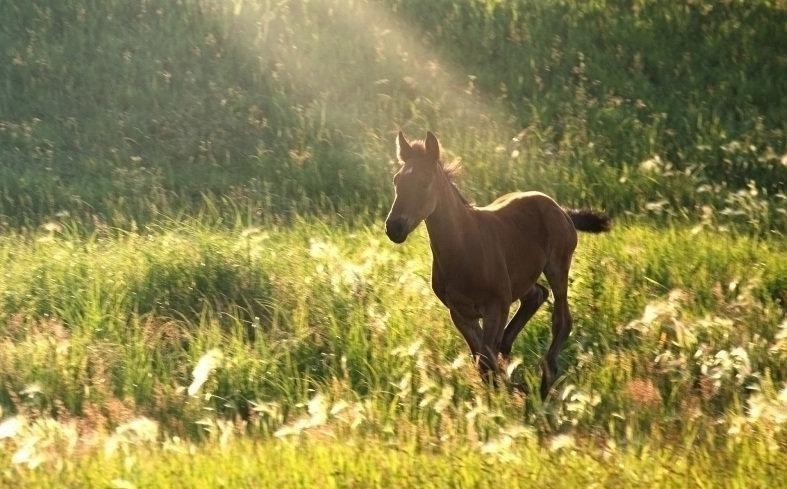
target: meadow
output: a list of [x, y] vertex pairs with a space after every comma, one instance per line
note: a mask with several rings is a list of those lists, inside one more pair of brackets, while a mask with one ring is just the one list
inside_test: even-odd
[[[783, 46], [787, 9], [782, 2], [547, 1], [283, 0], [34, 1], [0, 0], [0, 344], [0, 487], [616, 487], [621, 486], [778, 487], [787, 466], [787, 194], [787, 101], [787, 52]], [[616, 222], [611, 234], [580, 236], [568, 290], [575, 326], [560, 361], [562, 375], [546, 401], [538, 397], [539, 361], [549, 342], [550, 305], [542, 307], [516, 341], [507, 382], [497, 387], [482, 384], [459, 335], [429, 287], [431, 256], [423, 226], [401, 247], [388, 242], [381, 224], [393, 195], [394, 137], [400, 127], [413, 138], [435, 130], [449, 158], [465, 165], [458, 187], [479, 204], [514, 189], [544, 191], [565, 205], [606, 209]]]

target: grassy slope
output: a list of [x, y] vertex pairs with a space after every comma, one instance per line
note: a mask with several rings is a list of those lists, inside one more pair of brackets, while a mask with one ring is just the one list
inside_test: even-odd
[[[681, 217], [698, 215], [705, 204], [723, 219], [763, 231], [786, 228], [782, 205], [787, 168], [779, 160], [784, 151], [787, 63], [775, 40], [783, 33], [786, 10], [767, 1], [713, 3], [609, 2], [434, 2], [384, 1], [287, 2], [165, 1], [154, 4], [109, 1], [95, 4], [73, 1], [4, 2], [8, 20], [0, 29], [0, 158], [0, 212], [10, 223], [38, 223], [63, 210], [90, 222], [92, 213], [116, 226], [149, 220], [158, 212], [173, 213], [198, 206], [204, 193], [265, 213], [386, 207], [388, 185], [394, 132], [400, 126], [419, 136], [427, 127], [438, 130], [448, 149], [468, 162], [468, 186], [481, 202], [512, 188], [539, 188], [573, 205], [602, 205], [614, 212]], [[643, 172], [639, 163], [657, 157], [658, 164]]]
[[[34, 484], [155, 485], [212, 480], [216, 485], [302, 483], [329, 473], [336, 487], [401, 484], [476, 485], [532, 483], [772, 486], [784, 465], [786, 256], [784, 233], [785, 57], [773, 42], [783, 32], [785, 9], [764, 1], [717, 4], [648, 2], [461, 2], [365, 1], [286, 2], [164, 1], [152, 3], [8, 0], [0, 5], [9, 20], [0, 29], [0, 269], [0, 420], [22, 420], [17, 430], [0, 423], [0, 484]], [[615, 213], [619, 225], [610, 236], [582, 236], [573, 271], [571, 301], [577, 327], [560, 361], [565, 373], [549, 402], [479, 385], [463, 346], [428, 287], [429, 254], [423, 229], [404, 247], [392, 247], [380, 232], [378, 216], [389, 200], [392, 137], [399, 126], [413, 133], [436, 128], [449, 151], [468, 163], [463, 189], [481, 201], [512, 188], [544, 189], [568, 204], [604, 206]], [[514, 380], [533, 390], [550, 329], [546, 306], [516, 342]], [[206, 382], [194, 397], [184, 392], [201, 357], [213, 361]]]

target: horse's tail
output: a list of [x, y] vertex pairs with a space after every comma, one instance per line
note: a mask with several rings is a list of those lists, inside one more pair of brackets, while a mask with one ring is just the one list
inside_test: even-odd
[[596, 233], [609, 232], [612, 226], [612, 220], [606, 213], [589, 209], [564, 209], [578, 231]]

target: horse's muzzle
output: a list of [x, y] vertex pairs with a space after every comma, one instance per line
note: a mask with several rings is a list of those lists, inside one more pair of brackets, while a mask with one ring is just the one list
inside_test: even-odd
[[386, 234], [392, 242], [399, 244], [403, 243], [406, 239], [409, 233], [409, 230], [407, 225], [403, 219], [390, 219], [386, 221]]

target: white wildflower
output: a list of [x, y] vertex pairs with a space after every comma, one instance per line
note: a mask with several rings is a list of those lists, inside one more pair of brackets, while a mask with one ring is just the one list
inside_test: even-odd
[[513, 438], [507, 435], [503, 435], [498, 438], [488, 441], [481, 446], [481, 452], [485, 454], [498, 454], [509, 450], [513, 444]]
[[322, 394], [317, 394], [309, 401], [307, 406], [308, 416], [300, 418], [293, 423], [281, 428], [274, 433], [274, 436], [280, 438], [290, 436], [297, 435], [310, 428], [324, 425], [328, 420], [328, 404], [325, 398]]
[[506, 370], [506, 377], [510, 380], [513, 373], [518, 366], [522, 364], [523, 361], [521, 357], [516, 357], [507, 365]]
[[664, 166], [661, 158], [657, 155], [641, 162], [639, 166], [640, 171], [644, 173], [658, 173], [662, 171]]
[[207, 380], [211, 372], [217, 367], [223, 356], [220, 350], [216, 349], [212, 349], [203, 355], [199, 360], [192, 373], [193, 381], [187, 391], [189, 396], [194, 396]]
[[25, 424], [25, 419], [19, 416], [14, 416], [0, 423], [0, 439], [8, 438], [12, 438], [16, 436], [21, 430]]
[[43, 392], [43, 388], [39, 382], [35, 382], [25, 387], [25, 389], [21, 391], [21, 395], [22, 394], [29, 397], [33, 397], [35, 394], [39, 394]]
[[549, 447], [550, 451], [556, 451], [564, 449], [570, 449], [575, 447], [575, 440], [572, 435], [564, 434], [560, 434], [552, 438], [549, 443]]
[[406, 346], [398, 347], [392, 350], [393, 355], [398, 356], [409, 356], [414, 357], [418, 352], [421, 348], [423, 342], [421, 339], [417, 339]]
[[105, 440], [104, 449], [105, 454], [107, 457], [114, 455], [118, 448], [124, 447], [130, 445], [136, 445], [146, 443], [154, 443], [158, 438], [159, 429], [157, 422], [145, 417], [139, 417], [118, 426], [113, 434]]

